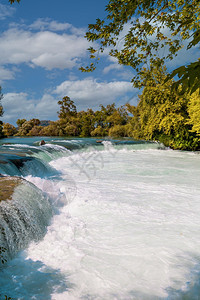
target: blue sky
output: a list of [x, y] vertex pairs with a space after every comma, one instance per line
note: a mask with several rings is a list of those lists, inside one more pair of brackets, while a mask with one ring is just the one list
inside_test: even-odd
[[[8, 0], [1, 0], [0, 7], [0, 83], [4, 97], [2, 103], [5, 111], [2, 121], [14, 124], [18, 118], [34, 118], [56, 120], [58, 108], [57, 101], [68, 95], [75, 103], [78, 110], [90, 108], [98, 109], [100, 104], [106, 105], [115, 102], [117, 106], [127, 103], [136, 104], [138, 91], [132, 87], [130, 82], [133, 75], [132, 69], [118, 65], [116, 61], [106, 54], [103, 55], [96, 71], [92, 73], [81, 73], [78, 67], [87, 65], [88, 54], [86, 49], [90, 46], [84, 36], [88, 23], [94, 23], [97, 17], [103, 18], [105, 14], [105, 7], [109, 0], [75, 0], [71, 1], [63, 0], [21, 0], [20, 4], [9, 5]], [[171, 62], [168, 66], [173, 67], [189, 62], [197, 57], [197, 50], [189, 53], [182, 51], [175, 62]]]

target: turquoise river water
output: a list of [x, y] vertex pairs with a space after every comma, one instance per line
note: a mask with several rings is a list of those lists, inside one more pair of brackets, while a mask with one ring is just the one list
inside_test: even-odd
[[8, 261], [0, 266], [0, 300], [6, 295], [12, 299], [63, 300], [109, 300], [200, 299], [200, 156], [198, 152], [185, 152], [169, 150], [157, 143], [138, 142], [131, 140], [113, 140], [45, 138], [46, 144], [39, 147], [39, 141], [43, 138], [20, 138], [0, 139], [0, 173], [4, 175], [19, 176], [25, 179], [24, 183], [15, 189], [12, 201], [0, 202], [0, 245], [6, 251], [0, 253], [2, 260]]

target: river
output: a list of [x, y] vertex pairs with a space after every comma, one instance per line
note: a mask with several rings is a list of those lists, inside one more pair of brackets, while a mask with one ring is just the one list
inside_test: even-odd
[[[5, 249], [5, 262], [0, 269], [0, 295], [2, 300], [5, 294], [13, 299], [62, 300], [111, 300], [200, 299], [200, 294], [200, 156], [198, 152], [176, 151], [168, 149], [157, 143], [138, 142], [131, 140], [126, 140], [45, 138], [46, 144], [39, 147], [39, 141], [43, 138], [15, 138], [0, 140], [0, 174], [18, 176], [27, 180], [13, 193], [13, 200], [5, 204], [1, 201], [0, 220], [0, 241]], [[16, 206], [20, 212], [16, 214]]]

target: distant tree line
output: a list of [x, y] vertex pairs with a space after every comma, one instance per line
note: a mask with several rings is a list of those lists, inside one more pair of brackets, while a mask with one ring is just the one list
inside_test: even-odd
[[199, 90], [195, 91], [192, 95], [187, 93], [181, 93], [171, 89], [172, 80], [166, 81], [167, 74], [165, 68], [155, 68], [150, 71], [145, 69], [142, 78], [144, 89], [139, 97], [137, 106], [126, 104], [117, 108], [114, 103], [110, 104], [106, 106], [100, 105], [100, 109], [96, 111], [90, 110], [78, 112], [73, 101], [67, 96], [58, 102], [60, 108], [57, 121], [50, 121], [48, 126], [41, 126], [41, 121], [37, 119], [25, 120], [27, 119], [17, 119], [17, 128], [8, 123], [3, 123], [2, 128], [2, 134], [5, 136], [45, 136], [88, 137], [131, 137], [137, 139], [150, 140], [154, 140], [162, 142], [173, 149], [190, 150], [200, 150], [200, 99]]
[[49, 121], [49, 124], [46, 126], [41, 126], [41, 121], [38, 119], [33, 119], [29, 120], [23, 119], [18, 119], [16, 123], [17, 123], [17, 127], [14, 126], [8, 123], [3, 123], [2, 130], [3, 134], [7, 137], [12, 136], [69, 136], [67, 137], [76, 136], [82, 137], [99, 136], [99, 137], [106, 136], [130, 136], [130, 132], [128, 135], [128, 120], [131, 118], [128, 114], [127, 106], [123, 106], [116, 108], [114, 103], [106, 106], [100, 105], [100, 109], [94, 112], [91, 108], [86, 111], [82, 111], [78, 112], [74, 103], [68, 96], [62, 98], [62, 100], [58, 101], [60, 108], [58, 115], [59, 119], [56, 121]]

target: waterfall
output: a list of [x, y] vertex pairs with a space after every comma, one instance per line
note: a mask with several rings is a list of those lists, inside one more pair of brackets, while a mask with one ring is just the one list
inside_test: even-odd
[[13, 183], [16, 185], [13, 193], [11, 199], [4, 201], [0, 201], [0, 262], [3, 263], [16, 254], [19, 250], [23, 249], [33, 240], [38, 241], [44, 234], [47, 226], [52, 215], [52, 209], [48, 199], [43, 195], [42, 191], [32, 184], [22, 179], [10, 177], [5, 177], [4, 180], [6, 185]]
[[[0, 269], [0, 298], [6, 295], [14, 299], [65, 300], [91, 299], [95, 300], [150, 299], [198, 299], [200, 288], [200, 241], [199, 237], [200, 223], [200, 197], [199, 180], [200, 158], [199, 154], [185, 151], [172, 151], [157, 143], [147, 143], [124, 140], [69, 139], [49, 138], [47, 145], [38, 146], [37, 137], [27, 146], [28, 139], [17, 139], [17, 144], [0, 146], [0, 173], [7, 175], [18, 175], [18, 177], [2, 177], [9, 182], [13, 190], [4, 201], [0, 201], [0, 260], [3, 265]], [[0, 183], [0, 196], [2, 194]], [[19, 145], [20, 140], [23, 144]]]

